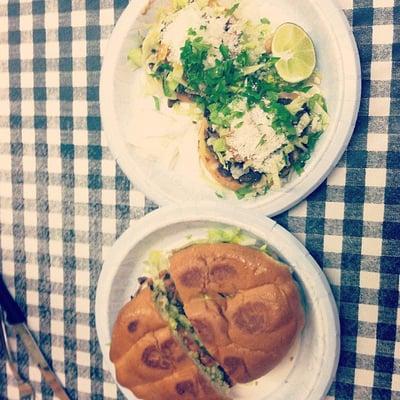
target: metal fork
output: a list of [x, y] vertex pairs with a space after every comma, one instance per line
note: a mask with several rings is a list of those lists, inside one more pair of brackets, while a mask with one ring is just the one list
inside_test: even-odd
[[5, 355], [11, 370], [18, 386], [20, 397], [22, 399], [27, 399], [35, 400], [35, 394], [34, 389], [31, 383], [26, 379], [25, 379], [19, 374], [18, 369], [12, 355], [10, 348], [4, 319], [2, 310], [0, 308], [0, 347], [4, 349]]

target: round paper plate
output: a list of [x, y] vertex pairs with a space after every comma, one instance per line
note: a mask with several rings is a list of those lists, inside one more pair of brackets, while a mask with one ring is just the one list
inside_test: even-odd
[[[168, 206], [151, 213], [138, 221], [133, 222], [131, 226], [116, 242], [110, 250], [106, 259], [98, 282], [95, 311], [97, 332], [106, 365], [115, 378], [115, 370], [109, 359], [109, 349], [113, 324], [121, 307], [128, 302], [138, 287], [137, 278], [143, 274], [144, 262], [150, 250], [165, 250], [177, 248], [188, 242], [188, 237], [193, 239], [206, 237], [208, 229], [219, 227], [236, 227], [242, 229], [244, 233], [264, 241], [284, 261], [293, 268], [294, 277], [300, 285], [304, 299], [306, 317], [305, 328], [286, 358], [273, 370], [255, 383], [235, 386], [231, 394], [234, 400], [284, 400], [288, 399], [305, 400], [318, 400], [323, 399], [331, 384], [337, 368], [339, 352], [339, 324], [336, 306], [328, 283], [320, 268], [300, 242], [278, 224], [260, 214], [242, 209], [235, 209], [213, 203], [199, 203], [180, 206]], [[128, 399], [137, 399], [131, 392], [121, 387], [122, 391]]]
[[[351, 30], [343, 13], [334, 0], [241, 0], [251, 4], [259, 16], [266, 15], [274, 25], [287, 21], [295, 22], [304, 28], [313, 39], [318, 54], [318, 63], [317, 68], [322, 77], [322, 89], [327, 100], [330, 116], [330, 126], [321, 137], [311, 158], [301, 176], [296, 176], [280, 189], [251, 200], [237, 200], [233, 195], [227, 199], [220, 199], [221, 202], [239, 204], [246, 208], [257, 209], [270, 216], [278, 214], [294, 206], [320, 185], [337, 163], [346, 148], [353, 131], [359, 106], [361, 82], [358, 51]], [[130, 145], [126, 139], [130, 135], [134, 138], [134, 142], [140, 140], [140, 128], [135, 129], [135, 121], [132, 114], [134, 75], [132, 69], [127, 60], [127, 54], [137, 40], [137, 19], [148, 4], [148, 0], [135, 0], [130, 3], [117, 23], [110, 40], [101, 71], [100, 90], [101, 115], [104, 130], [112, 153], [127, 176], [148, 196], [160, 205], [202, 200], [211, 201], [216, 200], [216, 189], [198, 176], [190, 178], [165, 169], [158, 163], [143, 156], [142, 151], [137, 147]]]

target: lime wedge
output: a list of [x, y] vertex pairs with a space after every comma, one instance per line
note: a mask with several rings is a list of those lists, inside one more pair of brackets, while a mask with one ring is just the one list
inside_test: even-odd
[[292, 83], [296, 83], [304, 80], [310, 77], [314, 70], [316, 65], [316, 58], [315, 49], [312, 40], [304, 30], [296, 24], [290, 23], [284, 23], [276, 29], [272, 42], [272, 53], [274, 57], [280, 58], [275, 65], [277, 71], [281, 78], [286, 81]]

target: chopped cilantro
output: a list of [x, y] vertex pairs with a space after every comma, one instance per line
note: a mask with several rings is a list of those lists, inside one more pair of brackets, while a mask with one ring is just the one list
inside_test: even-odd
[[269, 57], [267, 61], [270, 63], [271, 66], [276, 64], [280, 59], [280, 57], [276, 57], [270, 56]]
[[190, 87], [197, 91], [199, 90], [199, 86], [202, 82], [205, 68], [203, 62], [207, 57], [210, 46], [204, 43], [201, 37], [196, 37], [193, 41], [187, 40], [186, 41], [184, 46], [181, 50], [181, 60], [186, 78]]
[[193, 36], [197, 35], [196, 31], [192, 28], [189, 28], [188, 31], [188, 35]]
[[289, 93], [291, 93], [297, 91], [305, 93], [313, 87], [311, 86], [305, 86], [303, 81], [299, 83], [295, 84], [287, 84], [287, 85], [282, 87], [282, 91]]
[[207, 26], [205, 25], [200, 25], [200, 30], [206, 30], [207, 28]]
[[293, 162], [292, 166], [298, 175], [300, 175], [303, 173], [305, 164], [308, 159], [310, 158], [310, 154], [307, 152], [303, 153], [302, 153], [297, 160]]
[[166, 97], [170, 97], [172, 96], [172, 92], [168, 84], [168, 83], [164, 77], [162, 81], [163, 92]]
[[160, 100], [157, 96], [153, 96], [154, 101], [156, 110], [159, 111], [160, 111]]
[[268, 63], [269, 65], [269, 67], [271, 67], [275, 65], [278, 60], [279, 62], [280, 57], [275, 57], [267, 53], [264, 53], [260, 55], [260, 56], [257, 63]]
[[265, 18], [261, 18], [260, 21], [262, 24], [270, 24], [270, 23], [269, 19], [268, 19], [264, 17]]
[[235, 191], [235, 193], [238, 199], [240, 200], [244, 198], [247, 195], [253, 192], [254, 191], [252, 185], [247, 185]]
[[222, 199], [225, 198], [224, 194], [220, 192], [215, 192], [215, 194], [217, 197]]
[[172, 71], [173, 69], [172, 65], [168, 63], [161, 63], [157, 68], [155, 72], [156, 75], [159, 76], [165, 75], [167, 73]]
[[320, 94], [314, 94], [308, 101], [308, 105], [310, 109], [314, 109], [315, 105], [318, 104], [320, 105], [325, 112], [327, 112], [327, 108], [325, 100]]
[[204, 62], [208, 55], [210, 46], [204, 43], [202, 38], [196, 37], [193, 41], [187, 40], [181, 52], [181, 59], [184, 69], [184, 77], [187, 82], [190, 89], [200, 93], [196, 101], [207, 113], [211, 122], [218, 126], [227, 128], [235, 117], [240, 118], [242, 114], [238, 115], [230, 105], [240, 94], [244, 82], [241, 70], [231, 58], [227, 46], [222, 44], [219, 49], [222, 56], [223, 60], [216, 59], [214, 67], [206, 68]]
[[285, 106], [279, 103], [273, 103], [266, 109], [274, 114], [274, 119], [271, 126], [278, 134], [285, 134], [289, 140], [296, 132], [293, 124], [295, 120], [295, 116], [290, 113]]
[[265, 133], [260, 139], [260, 140], [256, 147], [258, 147], [264, 145], [266, 142], [265, 137], [266, 139], [266, 137]]
[[230, 9], [228, 9], [225, 13], [226, 16], [230, 16], [234, 14], [235, 10], [236, 11], [240, 4], [238, 3], [234, 4]]
[[[275, 65], [279, 58], [263, 53], [256, 61], [252, 61], [248, 50], [243, 50], [233, 59], [228, 48], [224, 43], [219, 46], [219, 51], [223, 59], [214, 58], [214, 67], [205, 67], [205, 61], [208, 57], [211, 46], [204, 42], [203, 37], [197, 36], [186, 41], [184, 46], [181, 50], [181, 57], [184, 73], [183, 77], [187, 84], [187, 88], [178, 85], [178, 90], [196, 92], [195, 101], [204, 112], [210, 123], [218, 127], [229, 128], [235, 119], [239, 119], [244, 115], [244, 111], [235, 109], [235, 101], [242, 99], [247, 103], [247, 108], [250, 109], [258, 105], [265, 112], [272, 116], [272, 128], [279, 134], [284, 134], [289, 141], [297, 140], [295, 127], [296, 117], [291, 114], [286, 107], [278, 102], [280, 92], [306, 91], [310, 89], [304, 83], [292, 84], [283, 81], [276, 72]], [[315, 95], [308, 102], [313, 104], [317, 103], [326, 108], [321, 95]], [[165, 71], [171, 66], [162, 64], [157, 68], [165, 75]], [[169, 88], [164, 86], [164, 92], [167, 96], [171, 95]], [[262, 137], [258, 146], [265, 144], [265, 138]], [[241, 121], [235, 125], [236, 129], [241, 126]], [[301, 167], [301, 159], [295, 166]]]
[[220, 52], [224, 59], [228, 59], [230, 55], [229, 50], [229, 49], [226, 45], [222, 44], [221, 44], [219, 48]]
[[299, 175], [303, 172], [305, 164], [309, 160], [317, 142], [322, 133], [323, 132], [315, 132], [317, 133], [312, 133], [308, 135], [308, 137], [307, 150], [302, 152], [298, 155], [298, 157], [292, 164], [293, 169], [295, 170], [298, 175]]
[[317, 133], [312, 133], [308, 135], [308, 139], [307, 146], [308, 149], [311, 153], [313, 151], [317, 142], [319, 138], [322, 134], [322, 132], [315, 132]]
[[251, 63], [249, 53], [247, 50], [244, 50], [240, 52], [236, 59], [237, 64], [242, 67], [245, 67], [250, 65]]
[[301, 92], [306, 93], [313, 87], [311, 86], [304, 86], [297, 89], [297, 90]]

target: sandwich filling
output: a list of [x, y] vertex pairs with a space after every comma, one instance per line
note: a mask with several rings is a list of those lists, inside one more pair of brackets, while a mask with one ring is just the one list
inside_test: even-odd
[[196, 333], [194, 328], [190, 321], [185, 314], [183, 305], [178, 297], [174, 283], [168, 271], [164, 270], [159, 273], [158, 279], [146, 278], [148, 284], [152, 291], [154, 300], [162, 316], [168, 323], [171, 329], [192, 359], [205, 375], [207, 375], [213, 384], [217, 385], [221, 390], [226, 391], [232, 384], [230, 378], [219, 364], [209, 353]]

